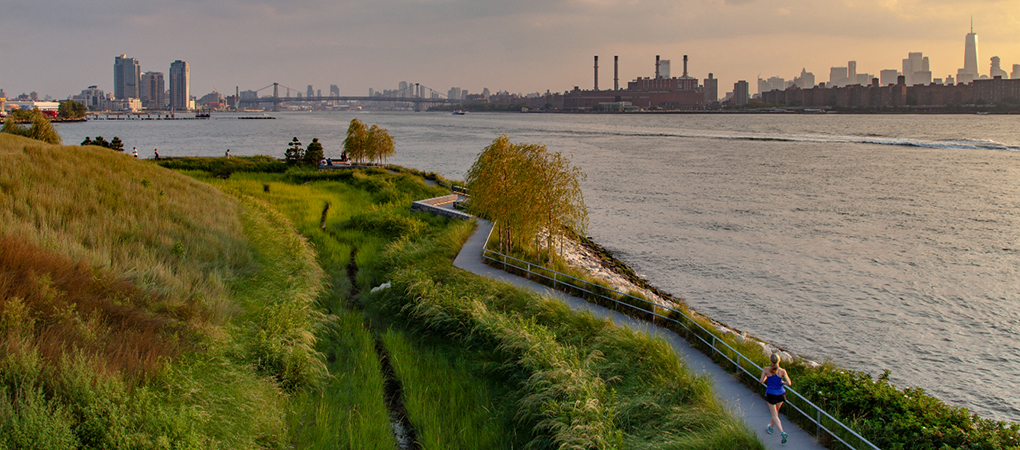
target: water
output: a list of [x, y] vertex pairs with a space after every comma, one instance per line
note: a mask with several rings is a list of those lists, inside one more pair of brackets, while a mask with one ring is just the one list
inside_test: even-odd
[[1020, 118], [1014, 116], [774, 115], [617, 115], [362, 113], [274, 113], [278, 120], [238, 120], [230, 116], [202, 121], [102, 121], [64, 125], [59, 129], [69, 144], [87, 136], [119, 137], [146, 158], [157, 147], [164, 156], [179, 155], [266, 154], [281, 156], [294, 135], [306, 143], [317, 136], [329, 155], [338, 157], [348, 122], [353, 116], [388, 129], [396, 140], [397, 154], [391, 161], [461, 179], [480, 150], [499, 134], [508, 133], [513, 141], [537, 142], [568, 155], [588, 176], [582, 185], [592, 221], [588, 233], [660, 288], [684, 297], [693, 308], [722, 322], [799, 354], [876, 374], [890, 368], [895, 385], [920, 387], [953, 405], [966, 407], [984, 417], [1020, 422], [1020, 132]]

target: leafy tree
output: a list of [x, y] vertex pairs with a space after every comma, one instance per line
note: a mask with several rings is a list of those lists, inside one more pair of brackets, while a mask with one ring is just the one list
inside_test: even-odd
[[579, 180], [584, 179], [584, 174], [560, 153], [549, 152], [544, 145], [526, 144], [512, 144], [504, 134], [483, 150], [467, 174], [467, 183], [472, 195], [472, 208], [495, 221], [501, 251], [505, 252], [533, 241], [538, 249], [539, 230], [546, 230], [549, 259], [555, 257], [555, 242], [567, 229], [584, 234], [588, 221]]
[[301, 142], [299, 141], [297, 137], [293, 137], [292, 141], [288, 143], [288, 147], [285, 153], [285, 159], [287, 163], [292, 165], [301, 162], [304, 155], [304, 150], [301, 146]]
[[68, 101], [61, 102], [58, 108], [58, 114], [61, 119], [78, 119], [84, 117], [87, 111], [86, 107], [84, 104], [71, 100], [66, 100]]
[[394, 146], [394, 140], [387, 130], [376, 125], [372, 125], [368, 133], [369, 160], [385, 163], [387, 158], [395, 153]]
[[93, 142], [90, 137], [87, 136], [81, 143], [80, 146], [93, 145], [94, 145]]
[[324, 156], [323, 148], [316, 137], [312, 141], [307, 147], [302, 158], [306, 164], [317, 165]]
[[110, 146], [109, 142], [107, 142], [102, 136], [98, 136], [93, 140], [91, 145], [99, 146], [107, 148], [111, 147]]
[[362, 163], [367, 156], [368, 142], [368, 130], [363, 122], [356, 118], [351, 121], [347, 131], [347, 135], [344, 141], [344, 150], [347, 154], [349, 159], [358, 163]]

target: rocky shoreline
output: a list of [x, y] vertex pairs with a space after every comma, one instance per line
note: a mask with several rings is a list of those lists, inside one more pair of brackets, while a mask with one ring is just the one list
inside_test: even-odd
[[620, 292], [628, 293], [635, 292], [639, 293], [656, 304], [671, 309], [687, 309], [691, 314], [709, 321], [720, 335], [730, 335], [742, 342], [751, 342], [759, 347], [763, 355], [767, 356], [777, 352], [784, 361], [799, 361], [809, 367], [818, 367], [819, 363], [783, 349], [689, 309], [682, 298], [656, 288], [607, 250], [588, 237], [579, 236], [573, 239], [565, 239], [559, 243], [557, 251], [567, 264], [613, 286]]

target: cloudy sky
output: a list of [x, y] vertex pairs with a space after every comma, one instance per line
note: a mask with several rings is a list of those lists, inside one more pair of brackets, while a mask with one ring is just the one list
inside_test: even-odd
[[804, 68], [815, 73], [817, 82], [827, 81], [830, 68], [856, 59], [859, 73], [877, 73], [882, 69], [899, 69], [908, 52], [919, 51], [930, 57], [934, 78], [954, 74], [963, 63], [964, 41], [972, 14], [979, 39], [979, 68], [987, 75], [990, 56], [999, 56], [1007, 73], [1020, 61], [1020, 0], [317, 0], [5, 0], [0, 11], [0, 85], [10, 97], [33, 91], [63, 99], [93, 84], [112, 92], [114, 57], [123, 54], [139, 59], [142, 71], [167, 72], [175, 59], [190, 61], [193, 94], [199, 96], [217, 89], [225, 95], [239, 89], [258, 89], [275, 82], [303, 91], [309, 83], [327, 93], [330, 84], [338, 84], [343, 95], [366, 95], [369, 89], [394, 89], [400, 81], [417, 82], [445, 93], [453, 85], [475, 93], [485, 88], [521, 93], [592, 88], [592, 56], [600, 55], [600, 88], [612, 87], [612, 55], [620, 55], [620, 82], [654, 74], [655, 54], [672, 61], [673, 76], [680, 76], [682, 55], [689, 54], [691, 75], [703, 79], [712, 71], [720, 81], [720, 91], [731, 90], [735, 80], [748, 80], [756, 91], [756, 77], [780, 76], [790, 80]]

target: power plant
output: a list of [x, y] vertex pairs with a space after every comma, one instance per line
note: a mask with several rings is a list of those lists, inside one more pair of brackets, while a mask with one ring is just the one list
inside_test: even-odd
[[[679, 77], [668, 77], [663, 74], [663, 65], [668, 62], [661, 59], [660, 55], [655, 56], [654, 77], [640, 77], [628, 83], [627, 89], [620, 89], [619, 78], [619, 56], [614, 56], [614, 83], [613, 90], [600, 90], [598, 86], [598, 56], [594, 55], [594, 85], [592, 90], [583, 90], [576, 86], [564, 95], [564, 110], [620, 110], [657, 108], [661, 109], [684, 110], [700, 109], [717, 101], [717, 89], [706, 90], [700, 83], [698, 79], [690, 77], [688, 73], [688, 55], [683, 55], [683, 75]], [[706, 85], [710, 84], [716, 87], [715, 79], [706, 79]]]

